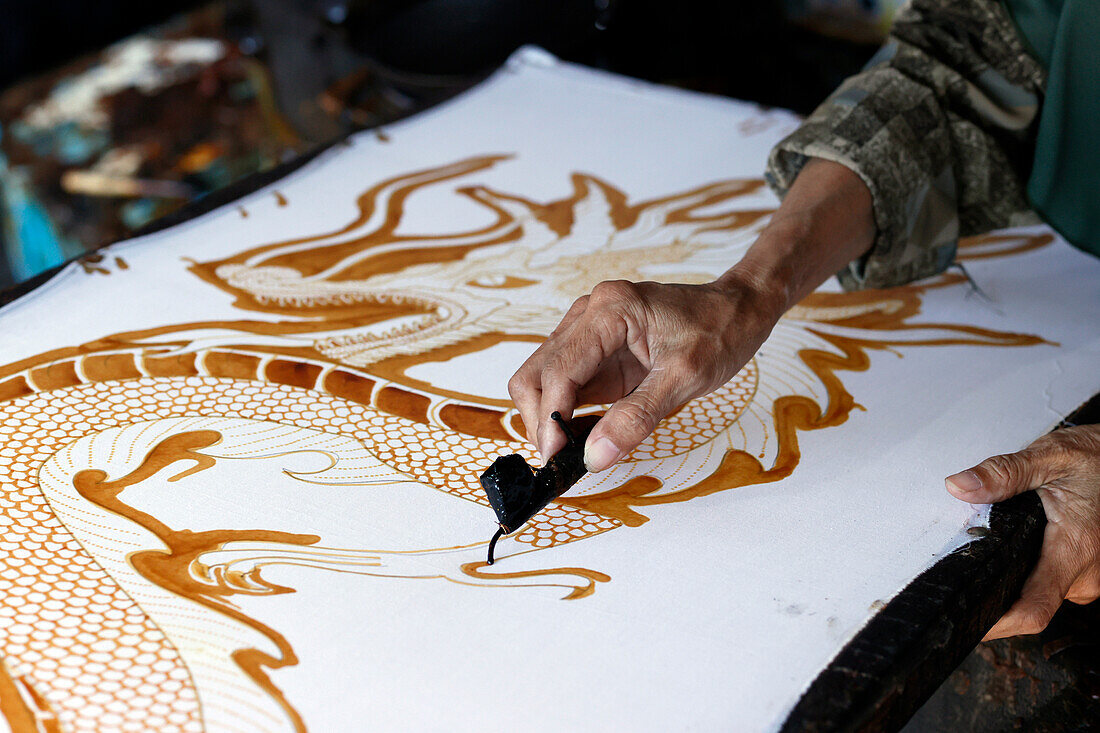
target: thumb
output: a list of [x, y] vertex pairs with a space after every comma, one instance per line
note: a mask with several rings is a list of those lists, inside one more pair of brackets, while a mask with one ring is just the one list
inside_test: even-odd
[[593, 429], [586, 442], [584, 460], [589, 471], [596, 472], [604, 470], [615, 463], [632, 450], [652, 433], [661, 419], [687, 398], [679, 392], [685, 386], [686, 380], [676, 378], [669, 369], [655, 368], [646, 377], [631, 393], [614, 403]]
[[1032, 489], [1038, 488], [1055, 477], [1056, 466], [1049, 453], [1031, 448], [1016, 453], [994, 456], [983, 461], [972, 468], [950, 476], [946, 480], [946, 488], [955, 497], [970, 503], [995, 503]]

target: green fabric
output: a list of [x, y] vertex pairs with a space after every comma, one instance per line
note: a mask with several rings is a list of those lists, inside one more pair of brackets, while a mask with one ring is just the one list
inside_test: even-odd
[[1003, 0], [1038, 59], [1048, 70], [1047, 89], [1040, 114], [1034, 162], [1027, 189], [1030, 202], [1038, 213], [1070, 242], [1082, 249], [1100, 256], [1100, 0]]

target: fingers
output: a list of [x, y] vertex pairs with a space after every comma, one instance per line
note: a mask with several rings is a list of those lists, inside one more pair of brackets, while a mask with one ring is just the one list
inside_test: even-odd
[[616, 313], [603, 310], [589, 310], [588, 305], [589, 297], [578, 300], [552, 334], [521, 367], [509, 382], [509, 392], [522, 416], [529, 440], [537, 446], [544, 462], [561, 449], [566, 444], [566, 438], [560, 428], [549, 416], [556, 411], [568, 418], [578, 403], [580, 393], [613, 355], [626, 344], [626, 324]]
[[990, 503], [999, 502], [1026, 491], [1037, 488], [1051, 479], [1058, 466], [1050, 453], [1040, 447], [1030, 447], [1017, 453], [994, 456], [981, 462], [975, 467], [950, 476], [946, 480], [946, 488], [955, 497], [970, 503]]
[[690, 396], [682, 392], [690, 376], [661, 365], [656, 365], [634, 391], [614, 404], [599, 421], [588, 438], [585, 448], [585, 463], [588, 470], [594, 472], [605, 470], [631, 451], [655, 429], [659, 421]]
[[509, 394], [522, 418], [528, 441], [536, 446], [537, 424], [534, 418], [537, 414], [539, 401], [541, 397], [541, 389], [532, 377], [532, 373], [528, 365], [535, 356], [531, 356], [509, 381], [508, 386]]
[[543, 368], [541, 378], [541, 399], [538, 408], [538, 447], [543, 460], [547, 460], [565, 446], [567, 439], [562, 430], [550, 417], [555, 411], [568, 418], [578, 403], [578, 393], [596, 376], [604, 362], [626, 342], [626, 324], [612, 315], [600, 313], [590, 318], [582, 318], [564, 334], [565, 340]]
[[508, 386], [509, 394], [520, 413], [527, 433], [528, 441], [538, 447], [539, 409], [542, 396], [542, 371], [545, 364], [553, 353], [556, 343], [587, 309], [589, 296], [583, 296], [575, 301], [554, 330], [517, 371], [509, 381]]
[[1035, 634], [1043, 630], [1058, 609], [1077, 578], [1087, 566], [1088, 560], [1079, 553], [1063, 528], [1049, 523], [1045, 531], [1040, 560], [1025, 583], [1020, 597], [1009, 610], [984, 637], [983, 641], [1023, 634]]

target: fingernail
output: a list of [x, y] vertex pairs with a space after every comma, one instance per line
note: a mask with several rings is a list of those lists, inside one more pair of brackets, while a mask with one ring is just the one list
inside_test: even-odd
[[967, 470], [946, 478], [947, 483], [954, 487], [959, 493], [970, 493], [980, 489], [984, 486], [981, 479], [973, 470]]
[[587, 444], [585, 448], [584, 461], [589, 472], [599, 472], [609, 467], [623, 456], [622, 451], [609, 439], [605, 437], [600, 437], [593, 443]]

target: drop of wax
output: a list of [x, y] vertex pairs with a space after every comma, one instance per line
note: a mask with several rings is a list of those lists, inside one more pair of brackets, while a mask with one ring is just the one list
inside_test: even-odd
[[480, 483], [497, 517], [500, 527], [489, 543], [487, 564], [492, 565], [495, 561], [494, 554], [497, 541], [504, 535], [513, 533], [551, 502], [572, 487], [587, 471], [583, 461], [584, 444], [589, 434], [599, 419], [600, 415], [589, 415], [567, 422], [557, 411], [550, 416], [561, 427], [567, 438], [567, 444], [540, 469], [534, 469], [518, 454], [500, 456], [480, 475]]

